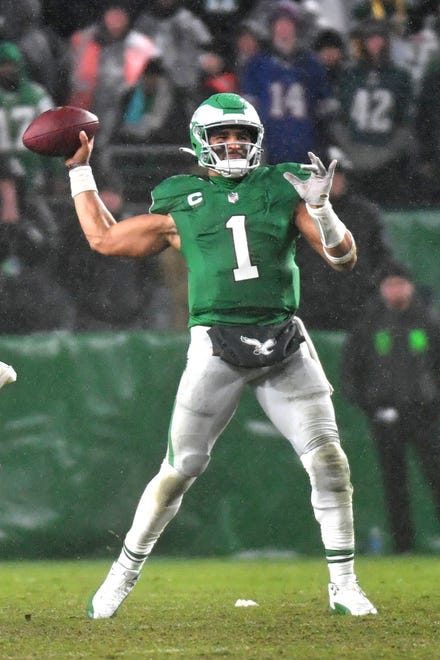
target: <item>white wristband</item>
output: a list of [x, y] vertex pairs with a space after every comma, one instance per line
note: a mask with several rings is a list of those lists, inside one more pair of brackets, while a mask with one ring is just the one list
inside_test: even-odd
[[356, 244], [353, 237], [349, 231], [352, 241], [352, 245], [348, 252], [340, 257], [336, 257], [329, 254], [324, 246], [324, 252], [328, 260], [332, 263], [336, 265], [341, 265], [350, 262], [357, 253], [357, 249]]
[[328, 248], [336, 247], [342, 241], [345, 235], [346, 230], [346, 226], [338, 217], [334, 211], [330, 202], [328, 200], [324, 205], [318, 208], [312, 208], [308, 203], [306, 206], [308, 212], [315, 222], [320, 232], [322, 244]]
[[69, 175], [71, 187], [71, 195], [74, 197], [82, 192], [89, 191], [97, 191], [97, 187], [94, 178], [91, 167], [90, 165], [82, 165], [69, 170]]

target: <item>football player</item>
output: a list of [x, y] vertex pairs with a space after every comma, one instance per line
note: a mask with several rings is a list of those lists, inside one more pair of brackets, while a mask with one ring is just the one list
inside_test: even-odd
[[142, 567], [164, 529], [178, 511], [184, 494], [207, 467], [216, 441], [231, 419], [246, 385], [252, 389], [266, 414], [295, 450], [310, 478], [312, 507], [320, 528], [330, 575], [329, 594], [331, 610], [352, 615], [376, 614], [376, 610], [358, 584], [354, 568], [354, 542], [351, 483], [348, 462], [341, 445], [331, 398], [331, 389], [307, 331], [295, 312], [299, 302], [299, 278], [294, 258], [296, 241], [301, 233], [335, 270], [352, 270], [356, 261], [356, 241], [334, 212], [328, 200], [336, 160], [327, 169], [316, 155], [309, 153], [311, 164], [284, 163], [272, 166], [261, 166], [264, 128], [253, 106], [236, 94], [215, 94], [197, 108], [190, 123], [191, 151], [207, 175], [179, 175], [165, 180], [152, 191], [151, 212], [116, 222], [100, 199], [89, 162], [94, 141], [81, 132], [81, 147], [67, 162], [76, 212], [90, 246], [102, 254], [137, 257], [156, 254], [170, 246], [182, 252], [188, 264], [190, 342], [186, 365], [175, 399], [166, 454], [158, 473], [145, 488], [120, 554], [88, 606], [88, 615], [94, 619], [112, 617], [138, 580]]

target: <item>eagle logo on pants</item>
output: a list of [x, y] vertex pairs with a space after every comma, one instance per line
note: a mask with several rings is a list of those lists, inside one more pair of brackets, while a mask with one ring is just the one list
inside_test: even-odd
[[245, 336], [241, 336], [240, 339], [242, 343], [252, 346], [254, 346], [253, 355], [261, 355], [265, 356], [271, 354], [276, 343], [276, 339], [271, 338], [267, 340], [263, 343], [255, 338], [249, 338]]

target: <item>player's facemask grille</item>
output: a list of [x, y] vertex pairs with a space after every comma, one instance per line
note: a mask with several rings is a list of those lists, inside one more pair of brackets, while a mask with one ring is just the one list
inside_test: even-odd
[[221, 123], [209, 125], [208, 127], [200, 126], [195, 127], [194, 132], [201, 146], [200, 150], [199, 161], [200, 165], [214, 170], [218, 172], [223, 176], [233, 178], [243, 176], [251, 170], [259, 166], [262, 152], [260, 132], [257, 126], [244, 122], [233, 126], [242, 126], [251, 133], [253, 142], [248, 142], [218, 143], [214, 145], [209, 145], [209, 134], [216, 129], [221, 128], [225, 128], [225, 124]]

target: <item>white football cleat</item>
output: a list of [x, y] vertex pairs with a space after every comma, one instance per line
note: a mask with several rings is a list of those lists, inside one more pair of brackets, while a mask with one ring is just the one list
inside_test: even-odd
[[329, 594], [330, 606], [334, 613], [347, 615], [360, 616], [370, 614], [377, 614], [377, 610], [367, 597], [356, 580], [348, 585], [340, 586], [330, 582], [328, 588]]
[[17, 378], [17, 375], [13, 367], [5, 363], [0, 361], [0, 388], [9, 383], [15, 382]]
[[87, 615], [93, 619], [110, 618], [115, 615], [119, 607], [132, 590], [139, 578], [140, 574], [138, 571], [130, 570], [123, 567], [118, 562], [114, 562], [106, 578], [103, 583], [88, 603], [87, 610]]

